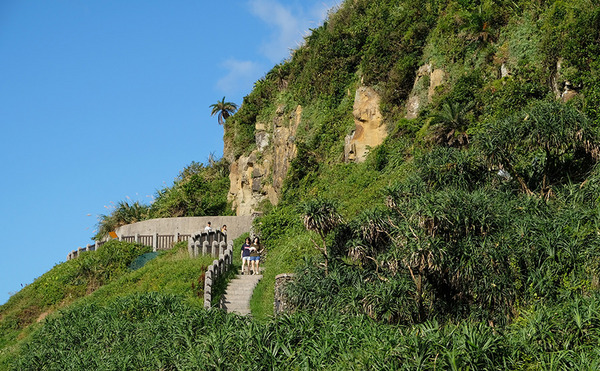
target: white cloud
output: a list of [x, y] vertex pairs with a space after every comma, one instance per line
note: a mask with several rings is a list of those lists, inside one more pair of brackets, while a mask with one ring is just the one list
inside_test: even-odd
[[[249, 8], [253, 14], [271, 28], [271, 33], [262, 40], [259, 51], [270, 63], [277, 64], [289, 56], [291, 50], [299, 47], [308, 33], [310, 28], [315, 28], [321, 25], [333, 6], [339, 4], [342, 0], [328, 0], [320, 1], [312, 6], [308, 6], [301, 0], [255, 0], [248, 0]], [[216, 88], [228, 96], [235, 95], [252, 87], [255, 81], [264, 75], [267, 63], [229, 58], [222, 63], [222, 67], [227, 71], [225, 76], [217, 81]]]
[[254, 14], [267, 24], [273, 28], [273, 32], [262, 44], [260, 50], [271, 62], [278, 63], [289, 56], [291, 50], [296, 48], [302, 44], [304, 36], [308, 33], [309, 28], [315, 28], [321, 25], [326, 16], [329, 9], [334, 5], [339, 3], [339, 0], [330, 0], [328, 4], [321, 2], [306, 10], [300, 4], [303, 2], [298, 2], [285, 6], [276, 0], [250, 0], [249, 5], [252, 12]]
[[343, 0], [331, 0], [327, 2], [322, 1], [314, 5], [310, 12], [318, 25], [321, 25], [328, 15], [330, 10], [331, 10], [335, 7], [339, 6]]
[[225, 76], [218, 80], [216, 85], [218, 89], [222, 91], [223, 93], [232, 95], [239, 92], [252, 85], [261, 74], [261, 68], [257, 63], [250, 61], [242, 61], [234, 59], [225, 60], [222, 65], [228, 72]]

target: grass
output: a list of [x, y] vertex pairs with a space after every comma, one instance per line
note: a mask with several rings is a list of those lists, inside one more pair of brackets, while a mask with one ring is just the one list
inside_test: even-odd
[[266, 258], [262, 264], [264, 267], [263, 277], [256, 287], [253, 294], [250, 304], [251, 311], [254, 318], [258, 320], [263, 321], [273, 317], [274, 305], [274, 293], [275, 277], [282, 273], [293, 273], [297, 265], [303, 261], [303, 257], [320, 254], [313, 247], [308, 234], [300, 234], [285, 240], [283, 239], [278, 240], [278, 245], [271, 245], [267, 252]]
[[[598, 10], [579, 0], [567, 7], [564, 2], [515, 1], [505, 6], [490, 1], [478, 7], [468, 2], [421, 2], [419, 7], [404, 1], [345, 1], [331, 21], [318, 28], [284, 65], [283, 86], [270, 77], [256, 87], [239, 111], [227, 122], [226, 139], [238, 156], [255, 148], [254, 123], [273, 119], [275, 99], [286, 104], [286, 113], [303, 104], [302, 122], [297, 133], [298, 156], [290, 170], [290, 191], [258, 227], [267, 249], [261, 264], [266, 270], [251, 299], [252, 319], [202, 309], [200, 277], [212, 258], [189, 259], [183, 247], [164, 253], [135, 272], [126, 271], [127, 262], [142, 250], [123, 255], [84, 254], [80, 259], [59, 265], [0, 307], [0, 369], [124, 369], [134, 363], [141, 369], [597, 369], [600, 364], [600, 302], [597, 290], [597, 192], [575, 193], [576, 197], [593, 199], [546, 207], [551, 217], [543, 217], [543, 202], [529, 204], [527, 198], [507, 216], [505, 235], [494, 235], [495, 223], [477, 223], [477, 218], [497, 204], [482, 202], [491, 189], [471, 193], [470, 168], [458, 166], [460, 159], [441, 158], [428, 167], [411, 160], [433, 147], [426, 122], [446, 100], [456, 103], [476, 99], [469, 135], [485, 130], [483, 123], [505, 117], [529, 103], [552, 94], [546, 81], [574, 77], [584, 87], [576, 102], [597, 120], [597, 39]], [[451, 316], [433, 308], [427, 322], [386, 325], [356, 311], [342, 314], [309, 306], [307, 312], [273, 317], [273, 291], [276, 274], [292, 272], [307, 257], [319, 255], [300, 223], [296, 204], [317, 196], [340, 201], [340, 211], [349, 222], [386, 201], [383, 192], [392, 183], [404, 181], [410, 173], [420, 176], [429, 193], [409, 182], [396, 190], [406, 198], [401, 211], [422, 219], [399, 218], [394, 221], [411, 229], [397, 237], [399, 247], [422, 229], [420, 249], [440, 248], [439, 277], [430, 266], [431, 278], [425, 289], [432, 307], [441, 303], [432, 293], [447, 293], [449, 284], [465, 296], [460, 303], [475, 314]], [[361, 164], [340, 164], [344, 137], [353, 128], [352, 95], [359, 80], [384, 92], [382, 103], [387, 124], [398, 129]], [[364, 308], [366, 304], [376, 307], [372, 312], [403, 309], [401, 300], [409, 300], [398, 279], [396, 291], [385, 274], [400, 275], [408, 255], [403, 250], [377, 256], [374, 263], [384, 284], [341, 287], [340, 301], [349, 307]], [[418, 120], [395, 123], [417, 66], [429, 62], [447, 72], [445, 82]], [[490, 326], [481, 311], [486, 298], [495, 299], [511, 285], [520, 292], [513, 307], [511, 293], [505, 295], [511, 318]], [[328, 279], [315, 279], [316, 293], [330, 299], [344, 277], [331, 274]], [[241, 239], [234, 242], [234, 268], [216, 288], [217, 298], [240, 265], [239, 250]], [[489, 185], [514, 196], [519, 190], [499, 180]], [[449, 190], [452, 177], [468, 185], [469, 192]], [[496, 281], [501, 264], [508, 261], [506, 281]], [[512, 76], [499, 79], [500, 64], [507, 65]], [[453, 225], [470, 221], [462, 236]], [[563, 70], [554, 71], [558, 58], [563, 59]], [[413, 148], [410, 138], [422, 125]], [[199, 183], [192, 193], [206, 194]], [[444, 245], [433, 237], [446, 236]], [[582, 190], [586, 181], [572, 186]], [[551, 190], [560, 197], [561, 186]], [[426, 235], [428, 224], [435, 233]], [[424, 77], [421, 93], [427, 88]], [[397, 137], [407, 134], [407, 142]]]
[[[203, 281], [199, 282], [206, 268], [213, 260], [213, 256], [205, 256], [194, 259], [189, 258], [186, 243], [180, 243], [173, 249], [160, 252], [158, 257], [146, 263], [142, 268], [132, 271], [126, 268], [136, 256], [148, 250], [133, 244], [119, 243], [111, 248], [125, 247], [127, 251], [138, 251], [131, 254], [120, 255], [124, 260], [116, 260], [109, 265], [99, 263], [103, 255], [101, 251], [84, 254], [79, 258], [60, 264], [15, 295], [0, 310], [0, 325], [2, 332], [0, 339], [0, 368], [12, 363], [17, 356], [21, 354], [20, 350], [24, 342], [34, 333], [45, 327], [47, 322], [64, 316], [64, 308], [77, 308], [101, 305], [125, 297], [142, 293], [167, 293], [179, 297], [192, 307], [199, 309], [203, 306]], [[44, 306], [30, 304], [49, 291], [52, 295], [53, 303], [47, 298]], [[99, 287], [100, 277], [98, 272], [105, 272], [112, 271], [109, 281]], [[84, 274], [90, 269], [96, 273], [90, 277]], [[85, 296], [85, 292], [94, 288], [92, 292]]]
[[414, 326], [392, 326], [378, 323], [364, 316], [347, 315], [326, 311], [317, 316], [301, 312], [261, 321], [217, 311], [199, 310], [182, 297], [160, 293], [137, 293], [115, 298], [105, 303], [92, 303], [71, 308], [48, 320], [45, 327], [35, 331], [23, 347], [23, 352], [13, 365], [13, 369], [126, 369], [134, 363], [139, 370], [174, 369], [196, 370], [201, 369], [323, 369], [330, 370], [353, 369], [403, 370], [448, 369], [492, 370], [503, 369], [595, 369], [600, 358], [594, 347], [600, 334], [598, 315], [600, 301], [595, 297], [550, 307], [535, 307], [522, 320], [501, 331], [482, 322], [468, 320], [457, 323], [441, 323], [434, 320]]
[[139, 292], [166, 292], [184, 297], [191, 301], [203, 300], [203, 292], [199, 295], [197, 288], [199, 278], [205, 271], [215, 258], [211, 256], [201, 256], [195, 259], [190, 259], [187, 250], [187, 244], [180, 244], [180, 247], [168, 251], [162, 252], [160, 256], [148, 262], [141, 269], [125, 274], [115, 281], [102, 287], [89, 296], [83, 299], [82, 303], [102, 302], [118, 296], [123, 296]]

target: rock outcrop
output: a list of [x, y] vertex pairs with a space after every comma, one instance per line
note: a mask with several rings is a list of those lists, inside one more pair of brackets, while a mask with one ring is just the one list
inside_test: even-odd
[[296, 156], [296, 145], [295, 141], [296, 131], [301, 120], [302, 110], [301, 105], [286, 115], [284, 107], [280, 106], [276, 111], [274, 119], [270, 122], [256, 122], [255, 130], [256, 149], [247, 156], [242, 156], [232, 162], [230, 169], [230, 185], [229, 198], [237, 215], [252, 215], [257, 209], [259, 204], [266, 200], [273, 204], [277, 204], [283, 183], [292, 159]]
[[422, 66], [418, 69], [412, 91], [407, 101], [405, 117], [409, 119], [416, 118], [421, 110], [424, 104], [431, 103], [438, 87], [444, 84], [446, 77], [446, 73], [441, 69], [434, 68], [432, 64], [429, 63]]
[[359, 162], [363, 162], [368, 152], [370, 147], [374, 147], [382, 143], [388, 134], [387, 129], [383, 121], [383, 117], [380, 111], [380, 97], [372, 88], [363, 86], [357, 89], [354, 102], [353, 113], [355, 124], [355, 128], [354, 132], [345, 138], [344, 154], [346, 162], [354, 161]]

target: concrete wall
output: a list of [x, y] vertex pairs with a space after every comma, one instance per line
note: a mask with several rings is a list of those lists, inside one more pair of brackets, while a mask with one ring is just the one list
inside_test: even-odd
[[128, 235], [129, 236], [137, 234], [144, 235], [148, 235], [156, 233], [161, 234], [173, 234], [177, 233], [184, 234], [195, 234], [203, 231], [208, 221], [211, 222], [213, 229], [220, 229], [222, 225], [227, 224], [227, 237], [228, 241], [232, 241], [242, 234], [251, 231], [253, 216], [207, 216], [205, 217], [189, 217], [167, 218], [151, 219], [127, 225], [117, 228], [116, 232], [118, 236]]

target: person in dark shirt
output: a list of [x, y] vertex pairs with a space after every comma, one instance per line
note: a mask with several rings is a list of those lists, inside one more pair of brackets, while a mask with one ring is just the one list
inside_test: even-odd
[[241, 271], [242, 269], [242, 274], [244, 274], [244, 266], [246, 266], [247, 270], [247, 274], [249, 274], [250, 266], [251, 265], [250, 258], [250, 250], [251, 242], [250, 237], [246, 238], [245, 242], [242, 246], [241, 251], [242, 266]]

